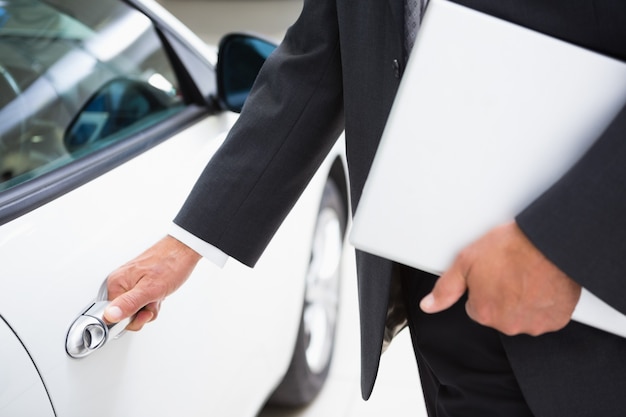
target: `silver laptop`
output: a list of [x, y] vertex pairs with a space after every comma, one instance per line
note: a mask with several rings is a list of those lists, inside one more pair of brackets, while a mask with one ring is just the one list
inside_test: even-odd
[[590, 146], [626, 102], [626, 64], [444, 0], [431, 0], [354, 219], [351, 241], [356, 247], [430, 272], [439, 273], [446, 269], [460, 249], [494, 226], [510, 219], [561, 176]]
[[444, 0], [431, 0], [427, 10], [354, 220], [350, 240], [359, 249], [437, 274], [447, 269], [460, 249], [476, 239], [492, 227], [511, 219], [560, 177], [594, 142], [626, 102], [626, 64], [584, 49]]

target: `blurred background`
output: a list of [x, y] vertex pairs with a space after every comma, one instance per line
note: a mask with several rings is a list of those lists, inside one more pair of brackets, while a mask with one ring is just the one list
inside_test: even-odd
[[[358, 313], [354, 259], [350, 257], [344, 262], [345, 268], [337, 341], [333, 362], [328, 380], [320, 395], [310, 406], [297, 410], [266, 407], [258, 417], [369, 417], [385, 415], [421, 417], [426, 416], [415, 361], [413, 355], [408, 331], [403, 331], [383, 355], [377, 383], [369, 402], [362, 401], [360, 391], [360, 371]], [[158, 0], [162, 4], [205, 41], [210, 44], [217, 44], [222, 36], [229, 32], [243, 32], [254, 33], [271, 38], [279, 42], [288, 26], [299, 16], [303, 0]]]

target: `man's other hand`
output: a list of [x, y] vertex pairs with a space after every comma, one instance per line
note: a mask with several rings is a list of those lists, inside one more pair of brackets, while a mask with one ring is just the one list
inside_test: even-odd
[[110, 303], [105, 310], [104, 317], [108, 322], [115, 323], [125, 318], [136, 315], [126, 329], [136, 331], [141, 329], [144, 325], [157, 317], [161, 302], [169, 295], [178, 289], [188, 278], [202, 256], [171, 236], [166, 236], [139, 256], [119, 268], [109, 275], [107, 284]]
[[494, 229], [463, 250], [450, 268], [437, 281], [431, 293], [420, 302], [421, 309], [428, 313], [435, 313], [450, 308], [467, 290], [468, 294], [466, 310], [470, 318], [483, 325], [494, 328], [507, 335], [525, 334], [538, 335], [563, 328], [570, 320], [581, 293], [581, 286], [572, 280], [546, 258], [526, 237], [514, 221]]

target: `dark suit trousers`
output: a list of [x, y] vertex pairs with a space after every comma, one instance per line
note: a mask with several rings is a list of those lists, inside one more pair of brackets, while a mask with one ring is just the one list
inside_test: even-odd
[[450, 309], [434, 315], [428, 315], [422, 312], [418, 305], [420, 300], [431, 290], [436, 280], [435, 276], [403, 266], [399, 266], [395, 269], [401, 277], [412, 341], [417, 361], [427, 409], [430, 417], [527, 417], [533, 415], [524, 399], [503, 348], [500, 336], [495, 330], [477, 324], [465, 314], [465, 297]]

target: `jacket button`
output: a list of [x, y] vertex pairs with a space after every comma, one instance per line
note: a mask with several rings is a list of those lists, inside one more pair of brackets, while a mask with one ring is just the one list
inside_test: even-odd
[[394, 76], [399, 79], [401, 76], [401, 69], [399, 61], [396, 59], [394, 59], [392, 65], [394, 73]]

